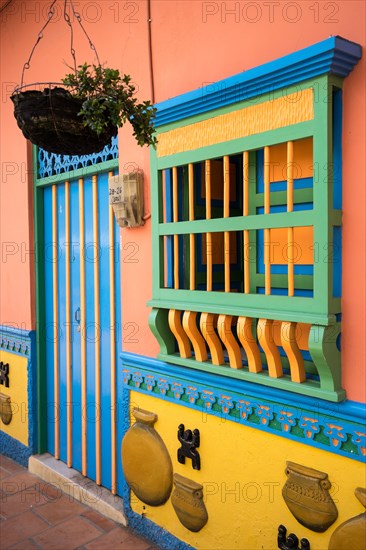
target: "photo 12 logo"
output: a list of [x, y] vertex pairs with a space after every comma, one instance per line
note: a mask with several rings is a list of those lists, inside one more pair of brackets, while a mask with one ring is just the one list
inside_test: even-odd
[[[91, 1], [84, 2], [73, 0], [73, 9], [68, 10], [71, 23], [73, 23], [76, 17], [80, 16], [83, 22], [90, 24], [99, 22], [103, 20], [115, 23], [137, 23], [140, 21], [139, 16], [139, 2], [133, 1], [129, 1], [123, 2], [119, 1], [109, 2], [105, 0], [99, 2]], [[51, 1], [44, 1], [24, 1], [10, 2], [5, 5], [1, 13], [1, 22], [6, 23], [15, 17], [22, 23], [43, 23], [47, 21], [52, 13], [51, 23], [56, 23], [64, 19], [64, 1], [56, 2], [52, 7], [52, 11], [50, 11]]]
[[202, 23], [208, 23], [212, 22], [231, 23], [272, 23], [283, 21], [292, 24], [305, 20], [310, 23], [338, 23], [340, 18], [338, 16], [340, 8], [338, 3], [334, 2], [297, 2], [263, 1], [259, 2], [251, 1], [247, 2], [243, 1], [230, 1], [226, 2], [204, 1], [202, 4]]

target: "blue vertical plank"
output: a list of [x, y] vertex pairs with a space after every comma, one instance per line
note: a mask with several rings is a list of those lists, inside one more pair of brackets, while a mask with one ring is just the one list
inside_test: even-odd
[[[342, 89], [336, 89], [333, 94], [333, 208], [341, 210], [342, 206]], [[334, 256], [333, 263], [333, 297], [341, 297], [342, 291], [342, 231], [341, 227], [333, 227], [333, 252]]]
[[[172, 169], [166, 169], [165, 172], [165, 197], [166, 219], [166, 223], [173, 222], [172, 199]], [[167, 279], [166, 283], [168, 288], [173, 288], [173, 236], [166, 236], [166, 269]]]
[[81, 443], [82, 439], [81, 416], [81, 342], [80, 323], [75, 322], [75, 313], [80, 307], [80, 250], [79, 233], [80, 229], [79, 216], [79, 203], [78, 180], [73, 180], [70, 184], [70, 235], [71, 239], [70, 250], [71, 298], [70, 310], [71, 312], [71, 334], [72, 364], [72, 387], [73, 417], [72, 432], [73, 468], [81, 471], [82, 465], [81, 457], [82, 451]]
[[[185, 184], [188, 188], [188, 167], [184, 166], [185, 167], [178, 167], [178, 221], [188, 221], [188, 212], [185, 203], [185, 193], [187, 192], [185, 189]], [[179, 260], [178, 258], [179, 268], [179, 288], [185, 289], [189, 288], [186, 280], [185, 265], [186, 260], [185, 256], [185, 252], [186, 248], [184, 244], [186, 239], [189, 239], [183, 235], [179, 235], [178, 238]]]
[[333, 172], [333, 208], [338, 209], [342, 208], [342, 89], [337, 89], [333, 94]]
[[67, 392], [66, 355], [66, 248], [69, 244], [66, 244], [65, 223], [65, 185], [61, 184], [57, 186], [57, 215], [58, 229], [59, 251], [60, 253], [58, 265], [58, 293], [59, 315], [59, 343], [58, 347], [59, 353], [59, 362], [60, 384], [59, 401], [60, 407], [59, 411], [60, 431], [60, 459], [66, 462], [67, 458], [67, 418], [66, 414]]
[[54, 442], [54, 428], [56, 415], [54, 397], [54, 372], [53, 368], [54, 362], [54, 326], [55, 320], [53, 308], [53, 262], [56, 251], [55, 246], [57, 245], [52, 240], [52, 188], [51, 186], [44, 189], [44, 244], [45, 302], [45, 315], [46, 331], [45, 352], [47, 368], [46, 386], [47, 396], [47, 411], [45, 411], [47, 415], [47, 448], [49, 453], [54, 454], [55, 449]]
[[102, 435], [101, 456], [101, 479], [103, 487], [111, 488], [111, 372], [110, 324], [110, 273], [109, 258], [110, 254], [109, 243], [109, 226], [108, 173], [103, 173], [98, 175], [98, 219], [99, 251], [100, 249], [99, 260], [100, 292], [99, 298], [100, 302], [100, 345], [101, 387], [100, 397], [101, 409], [101, 431]]
[[92, 181], [91, 177], [87, 177], [84, 181], [85, 224], [85, 247], [84, 254], [86, 286], [86, 350], [87, 378], [86, 383], [87, 389], [86, 406], [84, 411], [87, 421], [87, 476], [95, 481], [96, 475], [95, 436], [96, 406], [95, 399], [95, 329], [94, 302], [94, 262], [97, 256], [93, 238], [93, 212]]
[[121, 444], [124, 433], [124, 413], [126, 406], [122, 401], [123, 390], [124, 386], [123, 381], [122, 371], [119, 358], [122, 351], [122, 338], [121, 297], [121, 271], [120, 240], [120, 229], [114, 217], [115, 252], [115, 293], [116, 339], [114, 352], [116, 353], [116, 366], [117, 372], [116, 379], [117, 391], [116, 395], [117, 403], [116, 421], [117, 459], [117, 492], [121, 497], [123, 493], [123, 475], [121, 455]]

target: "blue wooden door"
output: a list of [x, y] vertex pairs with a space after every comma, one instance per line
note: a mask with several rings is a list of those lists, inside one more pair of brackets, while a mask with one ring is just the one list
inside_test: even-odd
[[120, 395], [121, 381], [118, 369], [118, 356], [121, 330], [120, 307], [119, 231], [108, 198], [108, 177], [114, 173], [112, 169], [103, 170], [103, 163], [86, 170], [86, 176], [65, 179], [59, 176], [44, 188], [44, 252], [46, 339], [47, 407], [47, 449], [54, 456], [115, 493], [119, 493], [121, 468], [119, 448], [122, 437], [122, 425], [117, 404], [117, 395]]

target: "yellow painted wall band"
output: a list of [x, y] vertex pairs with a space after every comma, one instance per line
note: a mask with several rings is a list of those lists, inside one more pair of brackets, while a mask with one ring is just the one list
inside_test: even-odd
[[314, 119], [313, 100], [313, 89], [307, 89], [297, 93], [292, 94], [256, 105], [252, 105], [236, 111], [165, 132], [159, 133], [159, 142], [157, 148], [157, 157], [162, 157], [224, 142], [280, 128]]

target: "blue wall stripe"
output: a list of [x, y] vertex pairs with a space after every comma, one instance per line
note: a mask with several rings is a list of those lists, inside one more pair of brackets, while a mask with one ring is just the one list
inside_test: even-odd
[[177, 366], [149, 357], [122, 351], [121, 356], [122, 364], [139, 369], [150, 370], [160, 375], [189, 381], [189, 383], [218, 388], [224, 393], [241, 393], [254, 399], [266, 400], [288, 406], [294, 403], [294, 407], [313, 411], [317, 417], [335, 417], [351, 423], [366, 422], [366, 404], [348, 400], [337, 403], [330, 402], [319, 398], [314, 398], [299, 394], [293, 394], [292, 392], [244, 381], [181, 366]]

